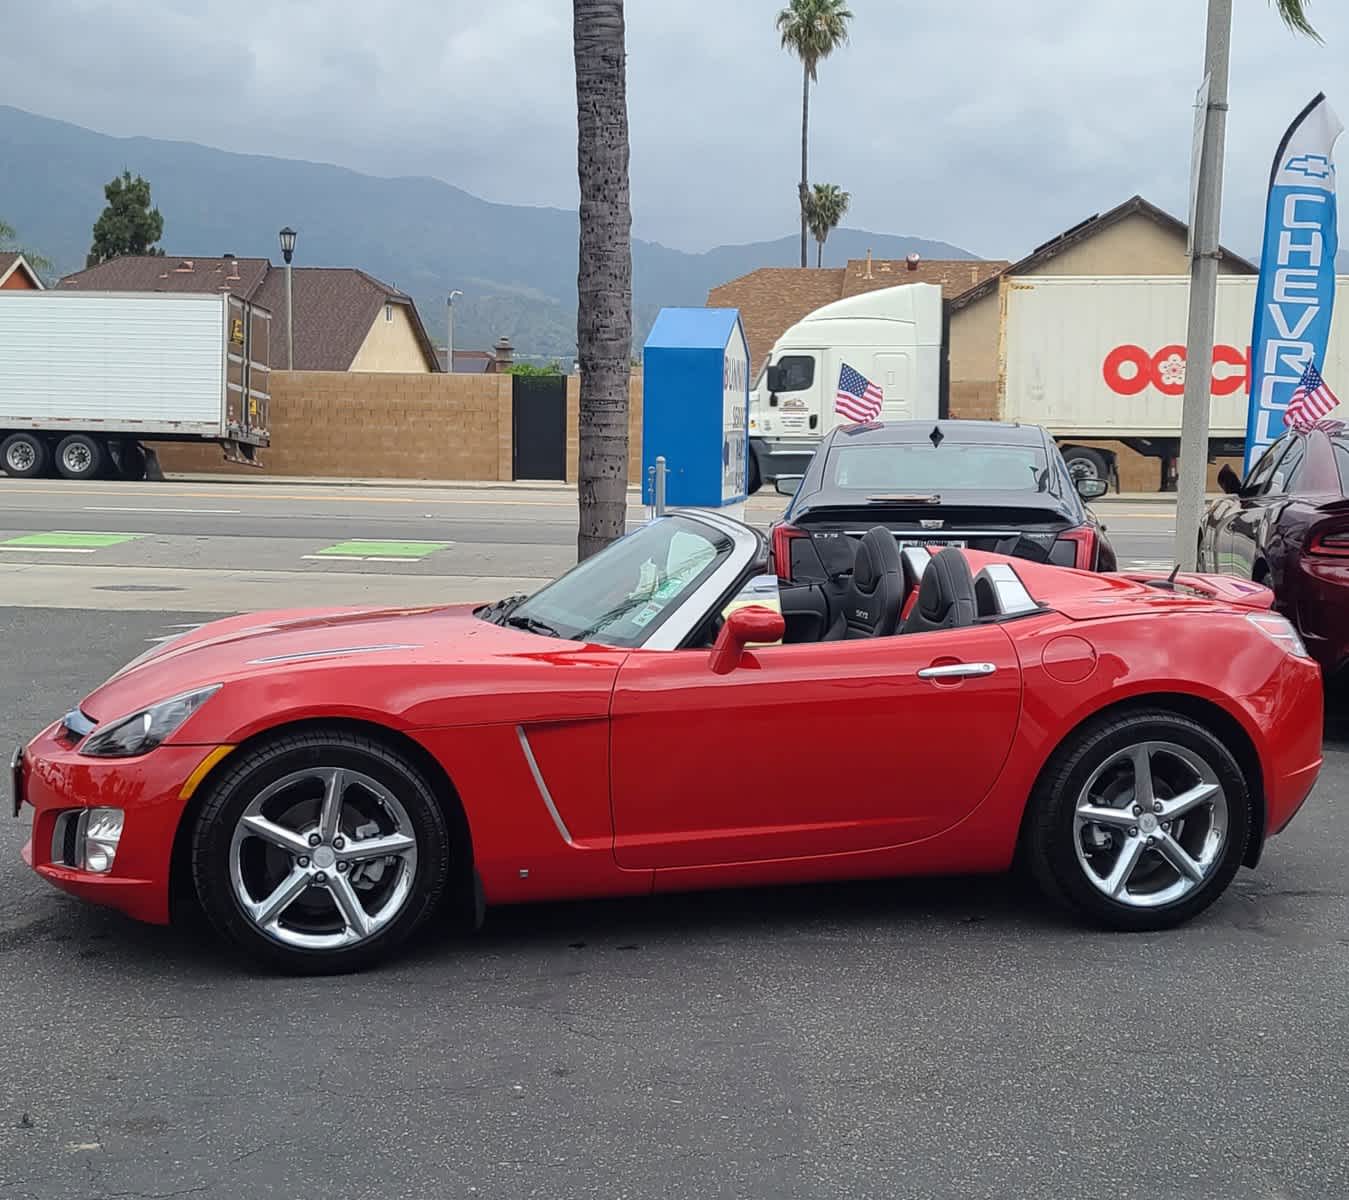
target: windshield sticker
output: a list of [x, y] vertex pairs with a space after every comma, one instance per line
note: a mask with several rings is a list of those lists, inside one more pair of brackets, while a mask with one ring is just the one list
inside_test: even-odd
[[644, 627], [660, 613], [662, 606], [658, 604], [649, 603], [631, 617], [632, 624], [639, 628]]

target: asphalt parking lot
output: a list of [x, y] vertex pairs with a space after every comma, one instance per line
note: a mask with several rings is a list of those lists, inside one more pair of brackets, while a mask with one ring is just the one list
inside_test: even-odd
[[[1337, 707], [1328, 725], [1327, 767], [1308, 807], [1226, 897], [1191, 926], [1164, 935], [1110, 936], [1075, 927], [1004, 879], [891, 882], [496, 910], [477, 939], [430, 936], [389, 967], [358, 977], [296, 981], [252, 972], [201, 931], [141, 927], [48, 890], [18, 860], [24, 826], [0, 821], [0, 1196], [7, 1200], [125, 1197], [647, 1197], [1321, 1197], [1349, 1195], [1349, 815], [1349, 715]], [[195, 611], [98, 611], [61, 607], [0, 607], [0, 747], [30, 735], [152, 640], [211, 614]]]

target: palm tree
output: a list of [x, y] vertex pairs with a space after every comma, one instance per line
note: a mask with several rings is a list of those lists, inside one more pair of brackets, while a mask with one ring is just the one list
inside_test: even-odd
[[1305, 11], [1309, 0], [1273, 0], [1280, 16], [1292, 31], [1302, 33], [1319, 42], [1321, 38], [1309, 21]]
[[22, 254], [29, 267], [37, 274], [50, 274], [54, 269], [50, 260], [35, 252], [14, 244], [17, 234], [13, 227], [0, 218], [0, 252], [14, 252]]
[[628, 418], [631, 345], [631, 280], [629, 144], [625, 80], [625, 33], [623, 0], [573, 0], [574, 50], [577, 95], [580, 214], [577, 339], [580, 382], [578, 501], [578, 559], [586, 558], [625, 533], [627, 498]]
[[845, 7], [843, 0], [789, 0], [788, 6], [780, 11], [775, 24], [780, 33], [782, 47], [801, 61], [803, 68], [801, 175], [799, 184], [800, 230], [800, 266], [808, 266], [807, 241], [807, 209], [809, 201], [808, 166], [808, 129], [810, 84], [816, 80], [817, 64], [848, 40], [848, 23], [854, 15]]
[[848, 211], [851, 195], [834, 184], [814, 184], [811, 190], [807, 206], [807, 217], [810, 230], [817, 242], [817, 268], [822, 267], [822, 254], [827, 237], [839, 224]]

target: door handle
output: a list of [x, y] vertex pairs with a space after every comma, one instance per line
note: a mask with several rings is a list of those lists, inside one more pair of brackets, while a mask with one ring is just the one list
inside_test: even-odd
[[995, 664], [987, 662], [975, 662], [973, 663], [958, 663], [922, 668], [917, 673], [918, 677], [924, 679], [947, 679], [990, 675], [996, 672]]

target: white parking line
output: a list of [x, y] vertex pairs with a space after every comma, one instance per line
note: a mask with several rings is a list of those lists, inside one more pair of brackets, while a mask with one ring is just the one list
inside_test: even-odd
[[45, 547], [0, 545], [0, 550], [13, 552], [28, 553], [85, 554], [90, 554], [95, 552], [94, 548], [76, 547]]
[[154, 513], [178, 515], [241, 515], [242, 510], [222, 509], [196, 509], [117, 506], [83, 506], [84, 511], [130, 513]]

